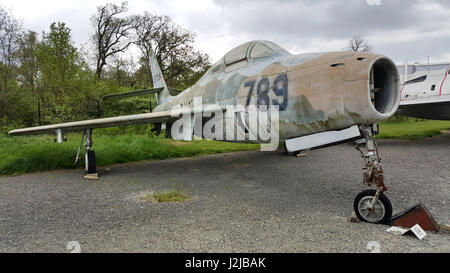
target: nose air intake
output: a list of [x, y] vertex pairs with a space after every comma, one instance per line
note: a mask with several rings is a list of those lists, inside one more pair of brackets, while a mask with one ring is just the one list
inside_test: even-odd
[[384, 117], [388, 117], [397, 111], [400, 100], [400, 88], [398, 71], [394, 63], [389, 58], [381, 57], [374, 61], [370, 68], [369, 87], [369, 98], [373, 107], [374, 107], [378, 114]]

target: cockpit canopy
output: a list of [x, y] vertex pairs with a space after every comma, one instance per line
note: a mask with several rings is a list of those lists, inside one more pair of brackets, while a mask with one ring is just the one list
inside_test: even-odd
[[228, 53], [215, 64], [212, 69], [211, 68], [212, 73], [219, 71], [223, 69], [227, 66], [230, 66], [241, 62], [245, 62], [251, 59], [257, 59], [267, 57], [277, 56], [284, 55], [292, 55], [289, 52], [277, 45], [269, 41], [259, 40], [255, 41], [251, 41], [238, 46], [229, 51]]

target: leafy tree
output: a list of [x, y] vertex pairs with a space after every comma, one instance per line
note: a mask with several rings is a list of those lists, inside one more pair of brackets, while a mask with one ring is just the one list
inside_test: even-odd
[[144, 57], [141, 57], [138, 62], [138, 68], [134, 73], [134, 77], [136, 82], [135, 85], [136, 88], [143, 89], [152, 86], [152, 79], [148, 59]]
[[56, 96], [62, 94], [67, 86], [67, 84], [71, 79], [75, 77], [79, 67], [79, 56], [76, 48], [73, 44], [70, 33], [71, 31], [63, 22], [51, 23], [49, 33], [43, 33], [42, 41], [38, 47], [37, 56], [39, 63], [42, 79], [47, 86]]
[[108, 79], [114, 82], [118, 86], [133, 88], [135, 85], [136, 81], [134, 73], [134, 70], [136, 66], [131, 56], [129, 59], [119, 56], [114, 56], [109, 66], [108, 67], [109, 69], [105, 71], [105, 79]]
[[75, 84], [81, 68], [81, 62], [76, 48], [71, 39], [70, 29], [63, 22], [51, 23], [49, 33], [43, 33], [43, 37], [41, 42], [37, 48], [36, 54], [38, 62], [40, 74], [40, 79], [41, 97], [43, 105], [42, 109], [45, 113], [47, 122], [64, 121], [70, 120], [68, 113], [72, 104], [71, 97], [76, 95], [77, 91], [79, 91], [79, 87]]
[[[30, 101], [33, 101], [36, 108], [37, 115], [33, 115], [37, 120], [37, 124], [41, 125], [40, 105], [41, 95], [38, 88], [38, 79], [39, 71], [38, 62], [36, 54], [36, 51], [39, 44], [37, 33], [33, 31], [29, 31], [23, 33], [18, 40], [19, 48], [17, 52], [17, 56], [20, 62], [18, 69], [18, 81], [23, 91], [31, 93]], [[34, 118], [31, 118], [31, 123], [34, 123]], [[34, 107], [30, 105], [31, 108], [35, 108]]]
[[9, 85], [14, 83], [16, 70], [18, 63], [16, 56], [18, 45], [17, 41], [21, 30], [21, 22], [17, 19], [13, 17], [10, 13], [0, 6], [0, 119], [8, 114], [8, 106], [10, 102], [11, 93], [9, 91]]
[[36, 53], [39, 43], [37, 33], [33, 31], [29, 31], [24, 33], [19, 37], [18, 41], [19, 49], [17, 53], [17, 56], [20, 62], [20, 65], [18, 70], [19, 78], [20, 83], [21, 81], [22, 86], [30, 88], [35, 92], [37, 85], [39, 68]]
[[[43, 32], [41, 36], [33, 31], [23, 31], [20, 20], [13, 17], [10, 12], [0, 7], [0, 131], [25, 126], [49, 124], [107, 116], [111, 116], [147, 112], [155, 106], [155, 96], [151, 95], [103, 103], [102, 99], [105, 94], [147, 88], [153, 84], [149, 64], [150, 51], [154, 50], [168, 85], [175, 88], [184, 89], [196, 82], [210, 66], [209, 57], [194, 48], [195, 34], [174, 23], [169, 17], [153, 15], [147, 12], [141, 15], [123, 17], [128, 8], [124, 1], [121, 5], [109, 4], [98, 7], [96, 13], [90, 18], [95, 30], [91, 38], [95, 48], [94, 58], [88, 56], [83, 50], [76, 47], [71, 38], [71, 30], [65, 23], [57, 22], [51, 24], [48, 31]], [[150, 126], [144, 125], [127, 129], [113, 130], [110, 132], [147, 132]], [[135, 43], [141, 54], [136, 64], [130, 56], [130, 43]], [[95, 64], [91, 68], [87, 62]]]

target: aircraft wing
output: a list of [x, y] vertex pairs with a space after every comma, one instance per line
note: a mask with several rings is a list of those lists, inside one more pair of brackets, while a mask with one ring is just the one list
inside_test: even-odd
[[401, 101], [397, 113], [399, 114], [418, 118], [422, 118], [438, 120], [450, 120], [450, 95], [443, 95], [441, 96], [435, 96], [427, 98], [410, 99], [410, 100]]
[[154, 123], [164, 122], [176, 119], [179, 117], [172, 117], [171, 111], [163, 111], [157, 112], [140, 114], [120, 116], [96, 119], [72, 122], [49, 125], [19, 129], [13, 130], [8, 133], [11, 135], [20, 135], [39, 134], [43, 133], [54, 132], [59, 129], [66, 131], [70, 131], [86, 129], [103, 128], [110, 127], [123, 126], [135, 124]]
[[420, 98], [416, 99], [402, 100], [400, 103], [400, 108], [402, 108], [404, 106], [417, 105], [428, 104], [432, 104], [449, 103], [450, 101], [450, 95], [444, 95], [440, 96], [435, 96], [427, 98]]

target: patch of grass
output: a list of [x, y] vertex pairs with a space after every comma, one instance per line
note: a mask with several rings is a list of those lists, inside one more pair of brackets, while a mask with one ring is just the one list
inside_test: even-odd
[[176, 190], [171, 190], [171, 191], [163, 193], [154, 193], [153, 196], [157, 202], [179, 202], [187, 200], [190, 197], [186, 195], [181, 193]]
[[166, 202], [181, 202], [186, 200], [190, 198], [188, 195], [182, 193], [175, 189], [172, 190], [168, 192], [158, 192], [150, 193], [143, 195], [139, 197], [139, 201], [144, 202], [157, 202], [161, 203]]
[[[153, 137], [138, 134], [124, 135], [109, 135], [103, 131], [108, 129], [96, 129], [93, 138], [94, 145], [93, 149], [96, 153], [97, 165], [102, 166], [120, 163], [148, 160], [156, 160], [214, 154], [228, 152], [258, 150], [260, 145], [254, 144], [243, 144], [203, 140], [189, 142], [172, 140], [161, 137]], [[55, 136], [49, 135], [13, 137], [0, 133], [0, 175], [16, 175], [25, 173], [57, 169], [74, 168], [74, 161], [79, 143], [81, 138], [81, 134], [73, 133], [67, 135], [68, 141], [60, 144], [52, 143]], [[377, 138], [417, 139], [439, 135], [441, 130], [450, 129], [450, 121], [442, 121], [407, 118], [400, 120], [391, 119], [380, 123], [380, 133]], [[84, 157], [82, 153], [78, 168], [82, 168], [84, 164]]]
[[[204, 155], [228, 152], [258, 150], [260, 145], [254, 144], [242, 144], [225, 142], [202, 140], [189, 142], [177, 141], [160, 137], [152, 137], [138, 134], [128, 135], [110, 135], [102, 134], [102, 129], [96, 129], [93, 136], [93, 149], [96, 153], [97, 166], [102, 166], [120, 163], [150, 160], [156, 160]], [[55, 136], [49, 135], [12, 137], [0, 133], [0, 175], [14, 175], [32, 172], [69, 168], [74, 168], [74, 161], [79, 143], [81, 138], [81, 134], [72, 133], [67, 135], [68, 141], [63, 143], [52, 143]], [[83, 151], [77, 168], [84, 168], [84, 146]]]
[[380, 128], [380, 133], [376, 138], [407, 139], [414, 140], [423, 138], [430, 137], [441, 134], [441, 130], [445, 130], [450, 128], [450, 121], [432, 120], [418, 119], [412, 118], [408, 118], [404, 120], [388, 120], [383, 122], [379, 124]]

